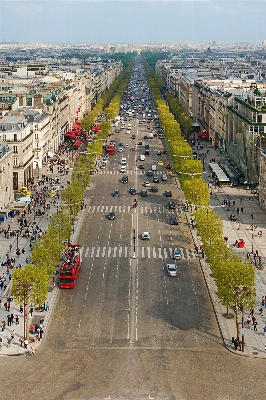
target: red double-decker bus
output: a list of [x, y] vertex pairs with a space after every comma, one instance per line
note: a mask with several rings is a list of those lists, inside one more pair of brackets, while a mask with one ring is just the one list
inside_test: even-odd
[[67, 289], [75, 287], [80, 270], [81, 266], [81, 253], [80, 255], [81, 246], [78, 244], [68, 244], [68, 248], [65, 252], [63, 263], [60, 269], [60, 288]]
[[107, 144], [109, 145], [106, 145], [105, 152], [106, 150], [106, 154], [110, 155], [114, 155], [115, 153], [115, 145], [111, 144]]

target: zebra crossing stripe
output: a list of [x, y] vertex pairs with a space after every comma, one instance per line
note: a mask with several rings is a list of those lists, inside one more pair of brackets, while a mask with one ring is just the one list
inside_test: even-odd
[[103, 247], [102, 256], [104, 259], [105, 255], [106, 247]]
[[159, 248], [158, 249], [159, 258], [162, 258], [161, 250], [163, 249]]
[[145, 249], [146, 248], [142, 247], [142, 258], [145, 258]]
[[96, 256], [94, 257], [99, 258], [100, 251], [100, 247], [97, 248]]
[[115, 206], [114, 209], [115, 212], [117, 210], [117, 206]]
[[173, 256], [173, 250], [174, 249], [170, 248], [169, 249], [170, 258], [174, 257]]
[[117, 247], [114, 247], [113, 250], [113, 257], [116, 257], [117, 249]]
[[119, 252], [118, 256], [121, 257], [123, 249], [122, 247], [119, 247]]
[[84, 257], [86, 258], [88, 255], [89, 251], [89, 247], [87, 247], [85, 253]]
[[128, 255], [128, 249], [129, 248], [125, 247], [125, 256], [127, 259]]
[[149, 259], [150, 257], [150, 247], [147, 247], [148, 257]]
[[185, 259], [184, 252], [183, 248], [180, 248], [181, 258], [184, 259]]
[[186, 250], [187, 258], [190, 259], [189, 249], [188, 251], [188, 249], [184, 249]]
[[110, 246], [108, 249], [108, 255], [106, 256], [110, 257], [112, 249]]
[[153, 246], [153, 257], [156, 258], [156, 250]]
[[95, 247], [92, 247], [91, 252], [91, 257], [93, 257], [94, 253]]

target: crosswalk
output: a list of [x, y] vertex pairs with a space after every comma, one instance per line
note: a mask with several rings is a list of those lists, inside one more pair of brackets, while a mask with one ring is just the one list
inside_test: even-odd
[[[82, 253], [84, 258], [129, 258], [132, 254], [132, 250], [130, 246], [116, 246], [112, 247], [104, 246], [103, 247], [97, 246], [91, 247], [84, 247]], [[152, 247], [149, 246], [145, 247], [136, 247], [136, 254], [138, 258], [159, 259], [169, 259], [173, 258], [173, 252], [174, 248], [160, 247]], [[182, 248], [178, 248], [181, 254], [181, 259], [196, 259], [197, 256], [194, 249]]]
[[[108, 213], [112, 211], [116, 213], [131, 213], [133, 210], [132, 206], [108, 206], [100, 205], [98, 206], [87, 206], [87, 211], [90, 213]], [[183, 211], [182, 207], [178, 207], [177, 206], [175, 210], [170, 210], [166, 207], [160, 206], [138, 206], [138, 212], [142, 214], [161, 214], [169, 212], [172, 214], [174, 212], [180, 215]]]
[[[99, 169], [98, 172], [98, 174], [115, 175], [123, 175], [123, 173], [121, 173], [120, 170], [115, 170], [117, 169], [112, 170], [108, 170], [104, 169], [105, 170]], [[143, 175], [147, 175], [147, 170], [131, 169], [127, 169], [129, 170], [126, 170], [124, 174], [125, 174], [128, 175], [134, 174]], [[168, 174], [164, 171], [155, 171], [154, 174], [156, 176]]]

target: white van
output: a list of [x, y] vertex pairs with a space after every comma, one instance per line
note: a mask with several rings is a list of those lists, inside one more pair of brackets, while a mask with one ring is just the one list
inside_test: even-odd
[[156, 165], [151, 165], [151, 169], [152, 171], [156, 171], [157, 169]]
[[140, 155], [139, 158], [140, 161], [145, 161], [145, 155]]

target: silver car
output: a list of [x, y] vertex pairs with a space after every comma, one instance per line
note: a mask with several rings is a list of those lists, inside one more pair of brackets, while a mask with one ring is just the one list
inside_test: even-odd
[[167, 264], [166, 268], [167, 270], [167, 274], [170, 276], [177, 276], [177, 269], [175, 264]]
[[177, 260], [181, 259], [181, 254], [179, 250], [175, 249], [173, 251], [173, 257], [176, 261]]

